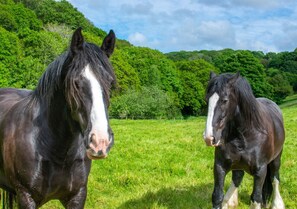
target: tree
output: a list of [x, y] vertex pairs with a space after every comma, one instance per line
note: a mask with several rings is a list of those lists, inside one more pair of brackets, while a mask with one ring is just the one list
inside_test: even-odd
[[175, 105], [173, 101], [167, 93], [161, 90], [155, 86], [150, 86], [148, 87], [143, 87], [139, 90], [134, 90], [132, 89], [127, 91], [127, 92], [120, 96], [113, 98], [111, 104], [109, 113], [111, 117], [119, 118], [144, 119], [154, 119], [167, 118], [165, 119], [172, 118], [181, 117], [180, 111]]
[[273, 86], [273, 98], [276, 103], [281, 103], [287, 96], [292, 94], [293, 93], [293, 89], [288, 80], [286, 77], [285, 73], [277, 69], [270, 68], [267, 70], [267, 74], [268, 78], [267, 79], [269, 83]]
[[210, 71], [216, 71], [215, 67], [205, 61], [201, 59], [200, 60], [186, 61], [180, 61], [176, 63], [178, 69], [179, 69], [183, 92], [181, 98], [181, 108], [183, 115], [198, 115], [204, 112], [206, 106], [205, 99], [205, 91], [209, 78]]
[[250, 84], [253, 90], [253, 93], [258, 97], [265, 97], [272, 98], [273, 96], [273, 89], [271, 85], [267, 82], [265, 71], [263, 66], [258, 59], [254, 57], [252, 53], [248, 51], [237, 51], [236, 53], [225, 59], [222, 66], [221, 67], [221, 72], [229, 72], [234, 73], [238, 71], [239, 71], [242, 76], [246, 77]]
[[125, 51], [116, 49], [114, 52], [113, 56], [111, 57], [111, 61], [118, 81], [116, 93], [119, 94], [126, 92], [130, 89], [132, 89], [139, 90], [141, 85], [140, 84], [140, 80], [136, 71], [127, 61], [129, 59], [127, 54]]

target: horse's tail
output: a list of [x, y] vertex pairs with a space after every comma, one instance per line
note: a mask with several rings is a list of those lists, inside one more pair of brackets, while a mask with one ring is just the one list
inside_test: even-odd
[[2, 209], [13, 209], [15, 205], [14, 202], [15, 204], [15, 194], [12, 192], [7, 191], [3, 189], [1, 189], [1, 191]]
[[263, 205], [266, 206], [267, 206], [270, 199], [272, 195], [273, 189], [271, 174], [271, 170], [269, 164], [267, 167], [267, 172], [264, 183], [262, 190], [262, 197]]

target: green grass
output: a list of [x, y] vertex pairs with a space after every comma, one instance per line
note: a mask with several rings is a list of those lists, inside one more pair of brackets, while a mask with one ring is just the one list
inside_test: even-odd
[[[85, 208], [90, 209], [189, 209], [200, 209], [211, 208], [211, 196], [213, 188], [213, 157], [214, 149], [205, 146], [202, 135], [205, 124], [205, 117], [200, 117], [187, 120], [111, 120], [111, 125], [115, 134], [115, 144], [106, 160], [93, 161], [88, 187], [88, 194]], [[283, 109], [286, 131], [286, 140], [283, 153], [281, 171], [281, 193], [287, 208], [297, 208], [297, 156], [297, 106], [288, 106]], [[239, 208], [249, 208], [249, 197], [252, 191], [252, 177], [246, 174], [239, 192], [240, 203]], [[44, 205], [42, 208], [63, 208], [56, 200]], [[227, 189], [230, 182], [230, 174], [227, 175], [225, 188]]]
[[297, 106], [297, 94], [290, 96], [288, 96], [280, 106], [282, 108], [293, 106]]

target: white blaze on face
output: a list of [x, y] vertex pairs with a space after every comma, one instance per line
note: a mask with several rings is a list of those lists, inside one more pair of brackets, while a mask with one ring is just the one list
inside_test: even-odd
[[219, 99], [219, 95], [216, 93], [214, 93], [209, 99], [207, 120], [206, 124], [206, 128], [204, 134], [204, 138], [208, 138], [213, 137], [213, 127], [212, 125], [214, 114], [215, 109], [217, 105], [217, 103]]
[[[103, 99], [103, 95], [102, 88], [99, 83], [94, 74], [88, 65], [85, 69], [83, 76], [88, 79], [90, 83], [91, 87], [92, 95], [92, 102], [93, 100], [90, 117], [92, 126], [92, 128], [90, 133], [90, 137], [94, 133], [95, 135], [98, 141], [99, 140], [103, 139], [107, 140], [109, 139], [108, 132], [108, 122], [106, 114], [106, 111]], [[99, 143], [99, 141], [96, 142]]]

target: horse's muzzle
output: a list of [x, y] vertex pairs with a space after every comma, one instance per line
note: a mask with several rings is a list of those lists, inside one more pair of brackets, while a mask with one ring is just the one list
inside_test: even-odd
[[204, 140], [207, 146], [217, 147], [218, 146], [222, 143], [221, 142], [220, 140], [216, 140], [214, 136], [205, 135], [205, 132], [203, 136], [204, 138]]
[[111, 142], [107, 139], [97, 139], [95, 134], [93, 134], [92, 133], [90, 142], [89, 147], [87, 150], [87, 155], [89, 159], [94, 160], [99, 159], [103, 159], [107, 157], [109, 149], [110, 149]]

